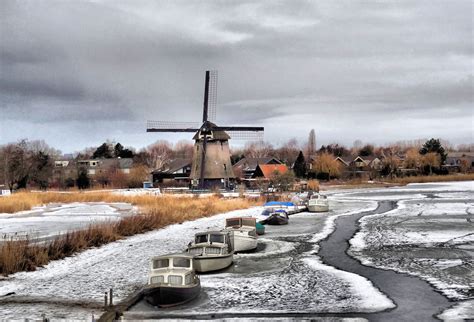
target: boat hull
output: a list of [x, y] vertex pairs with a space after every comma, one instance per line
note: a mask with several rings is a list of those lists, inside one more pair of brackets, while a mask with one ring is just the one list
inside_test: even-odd
[[234, 246], [234, 251], [237, 252], [248, 251], [253, 250], [257, 248], [258, 241], [256, 237], [248, 236], [243, 236], [239, 234], [234, 232], [233, 236]]
[[256, 231], [257, 235], [264, 235], [265, 233], [265, 226], [260, 223], [257, 223], [256, 226]]
[[193, 261], [194, 265], [195, 272], [202, 272], [200, 273], [206, 272], [215, 271], [223, 269], [231, 265], [233, 261], [233, 253], [230, 254], [217, 256], [196, 256]]
[[329, 210], [329, 205], [327, 204], [308, 204], [308, 211], [311, 212], [328, 212]]
[[288, 218], [278, 215], [270, 215], [269, 217], [261, 222], [262, 224], [273, 225], [284, 225], [288, 224]]
[[150, 304], [154, 306], [163, 307], [167, 307], [180, 305], [190, 301], [194, 299], [199, 295], [201, 287], [199, 280], [196, 284], [183, 286], [179, 286], [159, 285], [156, 286], [152, 285], [148, 285], [144, 290], [144, 299]]

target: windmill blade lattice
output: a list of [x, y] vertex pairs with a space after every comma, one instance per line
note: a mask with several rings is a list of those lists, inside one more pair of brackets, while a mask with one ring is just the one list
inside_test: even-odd
[[147, 132], [195, 132], [200, 128], [200, 123], [196, 122], [183, 122], [161, 121], [153, 121], [149, 120], [147, 123]]
[[227, 132], [232, 139], [241, 140], [259, 141], [264, 139], [264, 132], [259, 132], [241, 131], [238, 130], [234, 131], [227, 131]]
[[208, 120], [214, 122], [215, 122], [216, 118], [217, 98], [217, 90], [218, 78], [218, 74], [217, 70], [212, 70], [214, 71], [210, 71], [209, 89], [208, 108]]

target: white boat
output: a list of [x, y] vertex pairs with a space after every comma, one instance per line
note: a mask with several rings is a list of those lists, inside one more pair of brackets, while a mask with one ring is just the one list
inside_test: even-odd
[[308, 201], [308, 210], [311, 212], [325, 212], [329, 211], [329, 202], [327, 198], [327, 196], [319, 194], [313, 194]]
[[248, 251], [256, 249], [258, 244], [256, 226], [256, 219], [251, 217], [237, 217], [226, 219], [226, 225], [224, 231], [229, 232], [230, 236], [235, 252]]
[[229, 232], [209, 231], [208, 232], [196, 233], [194, 242], [189, 244], [187, 251], [190, 255], [193, 255], [194, 267], [197, 272], [209, 272], [224, 269], [232, 264], [234, 251]]
[[192, 300], [199, 295], [201, 287], [199, 278], [195, 273], [193, 265], [193, 256], [186, 254], [170, 254], [168, 255], [154, 257], [151, 259], [150, 272], [147, 286], [144, 289], [143, 293], [145, 300], [153, 306], [166, 307], [182, 304]]

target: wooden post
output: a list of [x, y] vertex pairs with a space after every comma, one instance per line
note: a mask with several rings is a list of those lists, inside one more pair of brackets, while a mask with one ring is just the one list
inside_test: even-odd
[[109, 299], [110, 303], [109, 301], [109, 306], [113, 306], [113, 290], [114, 289], [110, 288], [109, 292], [110, 294]]
[[107, 292], [105, 292], [104, 299], [104, 308], [106, 308], [108, 304], [108, 297]]

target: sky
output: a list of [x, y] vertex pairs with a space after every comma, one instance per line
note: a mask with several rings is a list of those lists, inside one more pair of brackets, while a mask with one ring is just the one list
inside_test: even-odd
[[[68, 0], [0, 0], [0, 145], [26, 138], [31, 140], [44, 139], [49, 145], [68, 153], [99, 145], [108, 139], [139, 149], [161, 139], [173, 141], [192, 138], [191, 134], [146, 133], [146, 120], [200, 122], [202, 111], [205, 69], [218, 70], [217, 125], [265, 126], [265, 140], [278, 146], [293, 137], [304, 144], [311, 129], [315, 129], [317, 145], [337, 142], [351, 146], [355, 140], [377, 144], [431, 137], [447, 139], [454, 144], [473, 143], [473, 2], [469, 0], [385, 1], [299, 1], [252, 1]], [[245, 141], [231, 140], [231, 146], [243, 145]]]

